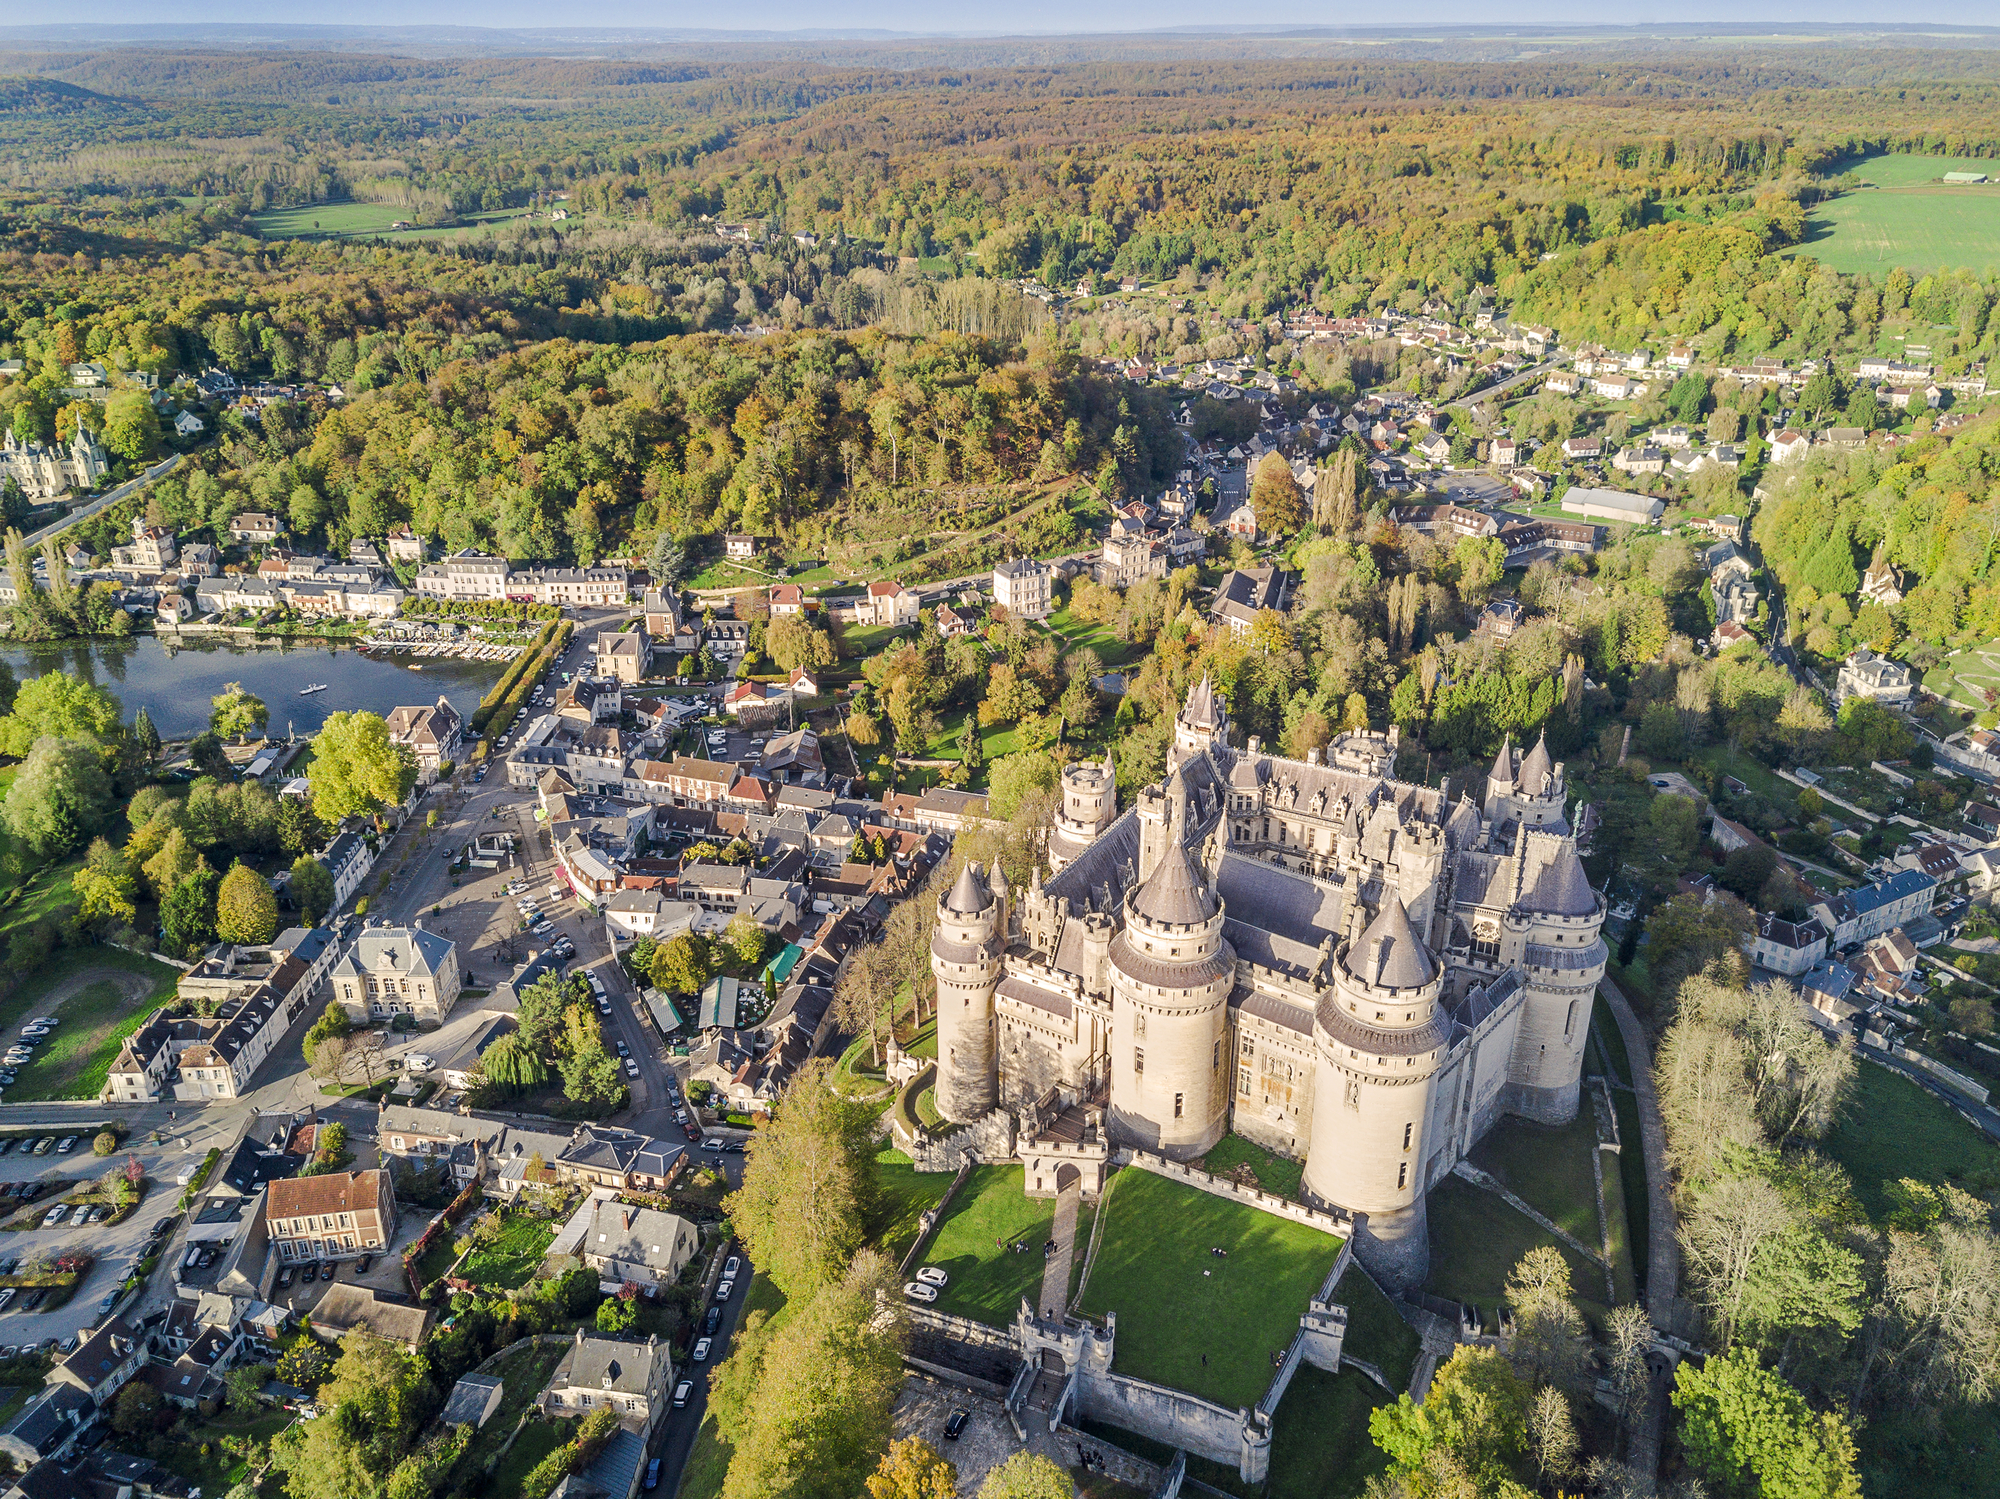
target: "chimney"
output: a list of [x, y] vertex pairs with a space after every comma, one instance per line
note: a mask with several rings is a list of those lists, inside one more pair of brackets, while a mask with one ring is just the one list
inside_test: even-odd
[[1261, 736], [1251, 735], [1247, 741], [1247, 752], [1253, 756], [1260, 754]]
[[1317, 766], [1320, 762], [1321, 750], [1316, 747], [1308, 748], [1306, 759], [1306, 763], [1310, 766]]

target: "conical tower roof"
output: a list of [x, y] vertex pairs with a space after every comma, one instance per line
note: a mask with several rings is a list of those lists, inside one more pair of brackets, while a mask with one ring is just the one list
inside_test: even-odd
[[[1362, 937], [1351, 946], [1345, 961], [1349, 974], [1376, 987], [1407, 989], [1426, 985], [1437, 973], [1435, 962], [1413, 929], [1401, 897], [1391, 893]], [[1378, 942], [1383, 944], [1379, 972], [1374, 968]]]
[[1199, 684], [1191, 691], [1182, 717], [1190, 726], [1211, 727], [1219, 721], [1214, 691], [1208, 674], [1205, 670]]
[[945, 909], [955, 914], [965, 916], [975, 915], [987, 909], [992, 902], [991, 894], [980, 877], [975, 863], [968, 859], [945, 902]]
[[1552, 761], [1546, 747], [1546, 735], [1545, 730], [1533, 748], [1524, 759], [1520, 769], [1519, 782], [1521, 789], [1531, 795], [1539, 795], [1543, 790], [1545, 781], [1552, 773]]
[[1134, 896], [1134, 912], [1147, 919], [1165, 925], [1192, 926], [1207, 922], [1217, 911], [1217, 901], [1204, 876], [1184, 846], [1185, 826], [1185, 802], [1177, 791], [1165, 849], [1151, 876]]
[[1515, 779], [1512, 765], [1511, 738], [1510, 734], [1503, 734], [1503, 742], [1488, 777], [1489, 781], [1512, 783]]

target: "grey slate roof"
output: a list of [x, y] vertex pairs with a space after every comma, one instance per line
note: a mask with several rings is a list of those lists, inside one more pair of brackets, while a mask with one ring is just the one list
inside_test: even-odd
[[1170, 836], [1169, 843], [1152, 875], [1138, 891], [1133, 902], [1133, 911], [1149, 920], [1165, 925], [1196, 926], [1208, 921], [1217, 909], [1216, 898], [1179, 839]]
[[[1396, 989], [1416, 988], [1428, 983], [1436, 975], [1436, 965], [1413, 930], [1401, 897], [1391, 892], [1361, 939], [1352, 946], [1345, 962], [1350, 974], [1374, 986]], [[1373, 971], [1377, 942], [1386, 944], [1379, 971]]]
[[992, 902], [992, 897], [978, 873], [974, 861], [968, 860], [962, 868], [959, 876], [945, 903], [945, 908], [950, 912], [961, 915], [975, 915], [985, 910]]

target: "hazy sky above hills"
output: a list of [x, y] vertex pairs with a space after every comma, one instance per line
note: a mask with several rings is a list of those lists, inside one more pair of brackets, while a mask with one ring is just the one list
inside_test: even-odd
[[1926, 19], [1957, 25], [2000, 25], [2000, 0], [1981, 0], [1913, 15], [1881, 0], [1650, 0], [1607, 8], [1600, 0], [1431, 0], [1370, 12], [1300, 0], [1259, 0], [1252, 4], [1190, 0], [1101, 0], [1085, 7], [1059, 0], [1011, 0], [999, 5], [957, 0], [765, 0], [723, 7], [658, 0], [606, 0], [557, 7], [538, 0], [350, 0], [336, 12], [276, 11], [259, 0], [107, 0], [82, 12], [69, 0], [13, 0], [1, 9], [0, 46], [10, 27], [184, 23], [334, 23], [349, 26], [455, 25], [481, 27], [620, 26], [822, 32], [869, 28], [921, 34], [957, 33], [1100, 32], [1182, 27], [1326, 26], [1349, 27], [1534, 24], [1642, 26], [1663, 24], [1771, 22], [1776, 32], [1791, 26], [1886, 22], [1908, 25]]

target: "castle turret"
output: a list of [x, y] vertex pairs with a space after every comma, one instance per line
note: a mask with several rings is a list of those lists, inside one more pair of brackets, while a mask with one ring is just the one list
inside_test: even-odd
[[1184, 760], [1199, 754], [1212, 746], [1226, 746], [1228, 739], [1228, 720], [1226, 708], [1205, 671], [1200, 681], [1191, 691], [1183, 709], [1176, 719], [1174, 743], [1169, 758], [1170, 773]]
[[1236, 953], [1223, 936], [1223, 900], [1185, 847], [1185, 806], [1177, 786], [1164, 842], [1150, 874], [1125, 897], [1123, 929], [1110, 941], [1110, 968], [1113, 999], [1110, 1134], [1117, 1142], [1185, 1160], [1205, 1154], [1226, 1130], [1228, 1097], [1224, 1071], [1228, 997], [1234, 981]]
[[1564, 766], [1551, 760], [1544, 732], [1532, 749], [1519, 758], [1518, 768], [1513, 763], [1513, 753], [1505, 743], [1489, 776], [1483, 810], [1488, 823], [1497, 829], [1514, 825], [1563, 832], [1569, 831], [1565, 816], [1565, 787]]
[[1051, 873], [1059, 871], [1083, 852], [1117, 817], [1116, 778], [1109, 749], [1102, 762], [1077, 763], [1064, 769], [1061, 780], [1061, 798], [1047, 845]]
[[1334, 965], [1334, 981], [1316, 1009], [1313, 1033], [1318, 1055], [1311, 1140], [1304, 1179], [1305, 1192], [1319, 1202], [1368, 1216], [1355, 1248], [1371, 1271], [1399, 1287], [1421, 1282], [1428, 1260], [1424, 1206], [1426, 1143], [1433, 1079], [1446, 1053], [1450, 1026], [1439, 1006], [1443, 971], [1415, 930], [1401, 899], [1391, 892], [1360, 937], [1347, 945]]
[[1005, 934], [1005, 885], [996, 895], [973, 862], [967, 861], [950, 891], [940, 899], [930, 961], [937, 986], [938, 1058], [936, 1097], [940, 1114], [957, 1123], [982, 1118], [996, 1106], [998, 1094], [994, 1001]]
[[1568, 1123], [1579, 1107], [1581, 1069], [1594, 992], [1609, 953], [1601, 936], [1603, 904], [1588, 882], [1570, 836], [1523, 832], [1520, 836], [1520, 888], [1501, 924], [1499, 959], [1524, 974], [1526, 992], [1510, 1065], [1506, 1108], [1547, 1125]]

